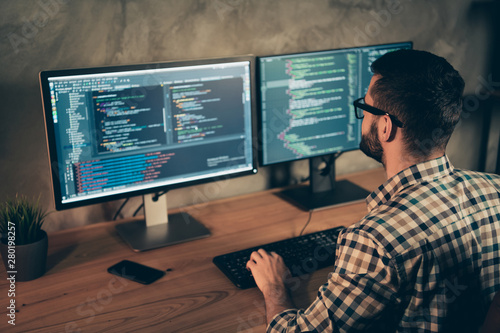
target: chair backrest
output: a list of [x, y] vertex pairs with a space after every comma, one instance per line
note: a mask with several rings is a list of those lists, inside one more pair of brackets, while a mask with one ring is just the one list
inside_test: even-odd
[[481, 333], [500, 333], [500, 291], [496, 293], [496, 294], [489, 308], [482, 328]]

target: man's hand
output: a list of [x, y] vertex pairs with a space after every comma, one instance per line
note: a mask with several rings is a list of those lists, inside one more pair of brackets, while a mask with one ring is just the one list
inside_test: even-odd
[[290, 276], [290, 272], [285, 265], [281, 256], [274, 252], [269, 253], [263, 249], [259, 249], [258, 251], [252, 253], [248, 262], [247, 267], [251, 272], [259, 289], [265, 294], [267, 294], [278, 287], [279, 288], [285, 288], [285, 280]]
[[292, 275], [284, 263], [282, 257], [274, 252], [269, 253], [261, 248], [257, 251], [252, 253], [246, 267], [251, 271], [257, 285], [263, 294], [266, 303], [267, 321], [269, 323], [275, 315], [287, 309], [294, 308], [286, 287], [286, 280]]

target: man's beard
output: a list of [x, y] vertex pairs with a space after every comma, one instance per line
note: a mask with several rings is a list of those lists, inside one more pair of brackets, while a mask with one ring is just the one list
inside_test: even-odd
[[377, 135], [378, 130], [378, 126], [376, 122], [373, 122], [370, 127], [368, 134], [362, 134], [362, 138], [360, 144], [360, 150], [369, 157], [373, 158], [378, 162], [383, 164], [383, 149]]

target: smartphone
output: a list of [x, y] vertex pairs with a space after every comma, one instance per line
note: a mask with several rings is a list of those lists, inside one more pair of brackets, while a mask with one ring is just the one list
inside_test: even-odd
[[144, 284], [149, 284], [157, 280], [165, 275], [165, 272], [157, 269], [134, 262], [128, 260], [124, 260], [108, 268], [108, 272], [115, 275], [137, 282]]

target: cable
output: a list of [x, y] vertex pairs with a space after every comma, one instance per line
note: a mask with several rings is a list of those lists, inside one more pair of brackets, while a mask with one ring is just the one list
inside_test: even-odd
[[299, 234], [299, 236], [302, 236], [303, 233], [306, 227], [307, 227], [311, 220], [313, 211], [314, 210], [310, 210], [309, 213], [309, 217], [306, 223]]
[[337, 158], [341, 156], [344, 152], [337, 152], [337, 153], [329, 155], [329, 160], [327, 161], [325, 156], [322, 157], [322, 161], [326, 164], [326, 167], [322, 170], [321, 175], [322, 176], [329, 176], [331, 186], [332, 190], [335, 186], [335, 171], [332, 175], [331, 170], [331, 165], [335, 163]]
[[123, 208], [129, 200], [129, 198], [126, 198], [126, 199], [119, 208], [115, 214], [113, 218], [113, 220], [117, 220], [116, 219]]
[[133, 215], [133, 217], [135, 217], [141, 209], [142, 207], [143, 209], [144, 204], [142, 204], [144, 203], [140, 204], [138, 208], [136, 210]]
[[328, 174], [330, 181], [331, 188], [332, 190], [335, 188], [336, 174], [335, 175], [336, 170], [334, 170], [333, 174], [331, 171], [330, 173], [332, 162], [334, 165], [337, 159], [342, 153], [338, 153], [333, 155], [332, 156], [331, 154], [330, 159], [327, 165], [328, 169]]
[[159, 198], [159, 197], [167, 193], [168, 192], [166, 189], [165, 191], [159, 192], [154, 194], [153, 198], [152, 199], [155, 203]]

